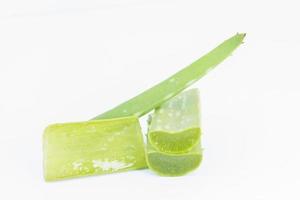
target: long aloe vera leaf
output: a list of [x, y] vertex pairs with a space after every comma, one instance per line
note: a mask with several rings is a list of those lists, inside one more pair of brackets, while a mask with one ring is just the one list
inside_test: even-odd
[[128, 117], [123, 118], [104, 120], [98, 120], [82, 122], [56, 124], [48, 126], [45, 131], [43, 137], [44, 171], [44, 176], [46, 181], [51, 181], [82, 176], [111, 173], [143, 168], [147, 167], [145, 155], [145, 149], [140, 126], [137, 117]]
[[177, 94], [198, 80], [205, 75], [205, 74], [216, 66], [229, 56], [230, 56], [235, 49], [242, 44], [245, 34], [237, 34], [232, 37], [226, 40], [218, 46], [202, 57], [183, 69], [167, 79], [140, 94], [108, 111], [95, 117], [94, 119], [104, 119], [134, 115], [138, 117], [142, 116], [157, 107]]
[[186, 174], [196, 169], [200, 164], [202, 160], [202, 151], [200, 145], [196, 145], [193, 149], [186, 153], [178, 154], [171, 154], [163, 152], [158, 151], [151, 146], [152, 145], [148, 143], [147, 150], [147, 161], [149, 169], [161, 176], [181, 176]]
[[200, 108], [199, 89], [190, 89], [179, 94], [163, 104], [155, 110], [155, 112], [151, 115], [151, 119], [149, 123], [148, 136], [148, 140], [154, 148], [160, 151], [168, 153], [182, 153], [190, 151], [192, 148], [200, 142], [201, 129], [200, 128]]

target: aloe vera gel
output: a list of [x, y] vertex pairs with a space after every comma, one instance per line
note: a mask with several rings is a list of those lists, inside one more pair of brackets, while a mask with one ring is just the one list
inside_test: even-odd
[[118, 119], [89, 121], [85, 122], [71, 123], [56, 124], [48, 126], [45, 131], [43, 139], [44, 145], [44, 174], [45, 180], [49, 181], [90, 175], [105, 174], [143, 168], [147, 167], [145, 159], [145, 150], [141, 130], [137, 117], [128, 117]]
[[202, 151], [200, 145], [196, 145], [193, 149], [188, 152], [179, 154], [173, 154], [167, 153], [160, 151], [158, 151], [151, 146], [151, 144], [148, 144], [147, 149], [147, 159], [148, 167], [157, 174], [161, 176], [181, 176], [186, 174], [196, 169], [200, 164], [202, 160]]

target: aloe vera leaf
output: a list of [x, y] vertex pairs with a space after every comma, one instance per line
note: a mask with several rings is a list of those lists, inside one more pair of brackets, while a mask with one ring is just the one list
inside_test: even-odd
[[242, 44], [245, 34], [237, 34], [232, 37], [226, 40], [218, 46], [208, 53], [190, 65], [175, 74], [167, 79], [147, 90], [140, 94], [108, 111], [93, 118], [93, 120], [100, 119], [105, 119], [119, 117], [129, 116], [134, 115], [138, 117], [142, 116], [157, 107], [177, 94], [198, 80], [205, 75], [205, 74], [216, 66], [229, 56], [230, 56], [235, 49]]
[[149, 169], [153, 171], [157, 174], [161, 176], [181, 176], [186, 174], [196, 169], [200, 164], [202, 160], [202, 151], [200, 145], [196, 145], [192, 150], [186, 153], [178, 154], [171, 154], [158, 151], [152, 147], [150, 143], [148, 143], [147, 148], [147, 162]]
[[151, 116], [151, 120], [149, 123], [148, 136], [148, 140], [154, 148], [160, 151], [168, 153], [182, 153], [190, 151], [192, 148], [200, 142], [200, 137], [201, 133], [200, 126], [200, 108], [199, 89], [191, 89], [186, 91], [185, 91], [174, 97], [160, 106], [155, 111]]
[[51, 181], [82, 176], [111, 173], [143, 168], [147, 167], [145, 155], [145, 149], [140, 126], [137, 117], [128, 117], [124, 118], [104, 120], [98, 120], [82, 122], [56, 124], [48, 126], [45, 131], [43, 137], [44, 171], [44, 176], [46, 181]]

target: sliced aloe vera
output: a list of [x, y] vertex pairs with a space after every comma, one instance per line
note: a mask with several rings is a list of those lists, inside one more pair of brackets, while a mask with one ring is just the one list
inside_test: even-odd
[[155, 111], [152, 115], [149, 123], [148, 138], [149, 141], [153, 147], [160, 151], [168, 153], [182, 153], [190, 151], [193, 147], [199, 143], [201, 134], [200, 127], [200, 105], [199, 93], [198, 89], [191, 89], [186, 91], [179, 94], [163, 104], [158, 108]]
[[197, 168], [200, 164], [202, 160], [202, 154], [201, 150], [200, 145], [195, 146], [192, 150], [186, 153], [180, 154], [170, 154], [162, 152], [160, 152], [156, 150], [148, 143], [147, 152], [147, 161], [149, 169], [150, 169], [159, 175], [164, 176], [181, 176], [186, 174], [192, 171]]
[[47, 127], [44, 133], [43, 139], [44, 145], [44, 174], [45, 180], [50, 181], [68, 178], [91, 175], [112, 173], [135, 169], [146, 168], [145, 150], [140, 126], [137, 117], [122, 118], [106, 120], [99, 120], [83, 122], [73, 123], [54, 124]]
[[171, 98], [198, 80], [202, 77], [209, 71], [219, 64], [233, 52], [243, 41], [245, 34], [237, 34], [222, 43], [214, 49], [193, 63], [162, 82], [149, 89], [127, 101], [108, 111], [95, 117], [94, 119], [105, 119], [119, 117], [129, 116], [134, 115], [138, 117], [142, 116], [157, 107]]

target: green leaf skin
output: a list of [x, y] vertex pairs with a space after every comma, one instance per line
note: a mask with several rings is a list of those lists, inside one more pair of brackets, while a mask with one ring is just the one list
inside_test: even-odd
[[142, 116], [157, 107], [171, 98], [189, 86], [194, 83], [229, 56], [230, 56], [235, 49], [242, 44], [245, 34], [237, 34], [222, 43], [214, 49], [193, 63], [162, 82], [149, 89], [127, 101], [108, 111], [93, 118], [94, 120], [99, 119], [107, 119], [111, 118], [129, 116], [134, 115], [138, 117]]
[[147, 161], [149, 169], [153, 171], [157, 174], [161, 176], [181, 176], [186, 174], [196, 169], [200, 164], [202, 160], [202, 152], [200, 146], [200, 145], [195, 146], [192, 150], [186, 153], [180, 154], [171, 154], [160, 152], [156, 150], [148, 143], [147, 150]]
[[200, 106], [199, 89], [191, 89], [186, 91], [179, 94], [163, 104], [158, 108], [154, 112], [149, 123], [148, 136], [148, 140], [154, 148], [161, 152], [172, 153], [183, 153], [189, 151], [200, 142], [200, 137], [201, 133], [200, 128]]
[[72, 123], [55, 124], [47, 127], [43, 135], [44, 175], [46, 181], [51, 181], [90, 175], [105, 174], [143, 168], [147, 167], [145, 155], [145, 149], [140, 126], [137, 117], [127, 117], [118, 119], [100, 120]]

